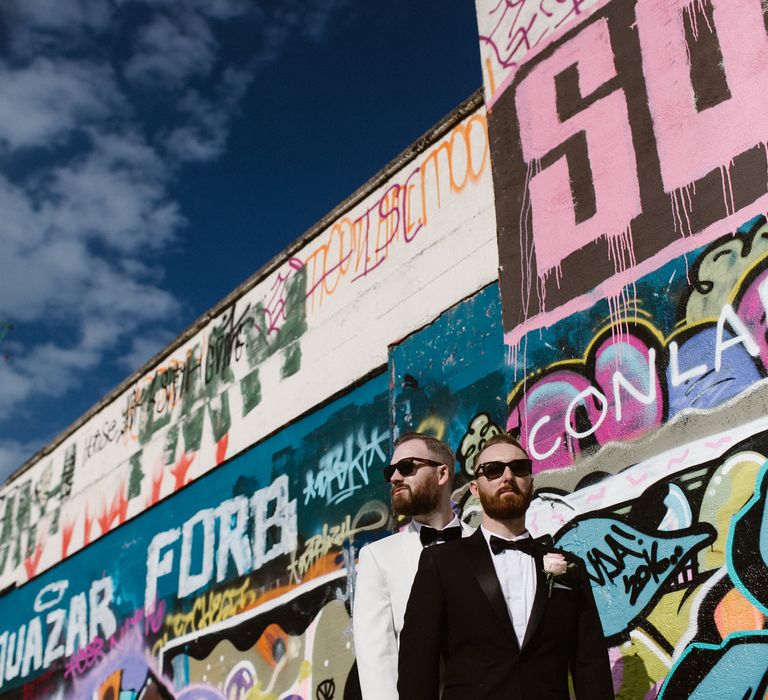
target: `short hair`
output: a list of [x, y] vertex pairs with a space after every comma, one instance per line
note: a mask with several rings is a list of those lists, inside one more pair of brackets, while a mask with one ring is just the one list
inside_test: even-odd
[[430, 435], [414, 432], [409, 432], [403, 434], [397, 438], [394, 444], [394, 448], [408, 441], [417, 440], [421, 441], [427, 448], [433, 456], [438, 457], [440, 461], [448, 466], [453, 473], [456, 460], [454, 454], [449, 445], [443, 441]]
[[475, 465], [476, 465], [481, 454], [487, 448], [497, 444], [506, 444], [518, 448], [529, 458], [527, 451], [523, 446], [520, 441], [508, 433], [503, 432], [492, 435], [482, 446], [475, 459]]

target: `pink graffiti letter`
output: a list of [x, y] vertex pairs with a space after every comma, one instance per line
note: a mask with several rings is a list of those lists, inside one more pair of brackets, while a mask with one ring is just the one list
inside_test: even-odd
[[[655, 130], [664, 186], [667, 193], [686, 186], [715, 169], [729, 163], [733, 157], [767, 140], [764, 100], [765, 89], [768, 84], [768, 40], [760, 0], [711, 0], [712, 18], [708, 14], [706, 0], [640, 0], [637, 5], [637, 22], [650, 107]], [[712, 64], [711, 71], [724, 70], [729, 96], [713, 105], [698, 106], [691, 75], [696, 68], [706, 70], [689, 50], [684, 31], [686, 21], [690, 25], [695, 36], [715, 34], [722, 57], [722, 67]]]
[[[537, 265], [540, 274], [557, 266], [564, 258], [601, 236], [616, 235], [626, 230], [633, 217], [641, 212], [636, 160], [629, 123], [626, 99], [622, 89], [618, 88], [586, 107], [578, 105], [616, 75], [607, 22], [601, 19], [588, 27], [535, 67], [520, 83], [515, 96], [523, 155], [532, 172], [529, 188], [532, 210], [533, 234]], [[577, 210], [577, 197], [571, 183], [578, 183], [594, 192], [593, 201], [580, 214]], [[580, 149], [582, 162], [569, 164], [564, 148]], [[586, 161], [583, 155], [586, 142]]]

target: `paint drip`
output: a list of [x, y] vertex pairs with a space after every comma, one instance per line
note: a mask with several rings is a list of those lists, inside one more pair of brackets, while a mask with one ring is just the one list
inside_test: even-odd
[[735, 206], [730, 168], [733, 166], [733, 159], [727, 164], [720, 167], [721, 179], [726, 217], [735, 213]]
[[[687, 14], [689, 20], [694, 41], [698, 41], [699, 37], [699, 23], [698, 18], [699, 12], [704, 19], [710, 33], [714, 33], [714, 31], [706, 11], [706, 0], [693, 0], [693, 2], [683, 6], [681, 14]], [[689, 64], [690, 62], [690, 54], [689, 56]]]

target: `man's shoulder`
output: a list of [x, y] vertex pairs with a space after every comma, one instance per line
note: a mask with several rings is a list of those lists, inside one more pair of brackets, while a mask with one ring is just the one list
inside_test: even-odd
[[422, 547], [417, 533], [409, 529], [406, 529], [386, 536], [375, 541], [367, 544], [361, 549], [374, 557], [384, 556], [399, 552], [405, 548], [418, 547]]
[[478, 545], [473, 535], [474, 531], [467, 536], [442, 543], [433, 545], [424, 549], [438, 562], [448, 562], [463, 561], [465, 554], [469, 549]]

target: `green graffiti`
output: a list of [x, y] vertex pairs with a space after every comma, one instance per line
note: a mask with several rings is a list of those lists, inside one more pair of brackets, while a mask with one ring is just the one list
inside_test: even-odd
[[131, 466], [131, 471], [129, 476], [129, 480], [127, 498], [130, 500], [140, 495], [144, 474], [142, 468], [141, 461], [143, 450], [139, 450], [130, 457], [129, 462]]
[[16, 568], [21, 562], [22, 549], [21, 546], [21, 532], [27, 532], [30, 526], [31, 516], [32, 492], [32, 483], [28, 481], [20, 487], [16, 517], [16, 545], [14, 548], [13, 564]]
[[53, 509], [49, 515], [49, 535], [56, 535], [59, 530], [61, 508], [58, 506]]
[[306, 267], [301, 267], [288, 282], [285, 307], [286, 307], [286, 320], [278, 331], [278, 337], [275, 350], [284, 348], [301, 337], [307, 329], [306, 314], [306, 295], [307, 279]]
[[5, 509], [3, 514], [0, 535], [0, 571], [4, 571], [12, 542], [13, 530], [13, 515], [16, 503], [16, 496], [12, 492], [5, 501]]
[[[278, 278], [278, 284], [285, 284], [285, 299], [279, 299], [268, 308], [261, 303], [256, 304], [250, 311], [250, 322], [244, 329], [246, 340], [246, 358], [251, 368], [256, 367], [269, 357], [295, 343], [297, 347], [299, 339], [307, 329], [305, 300], [306, 296], [306, 268], [303, 267], [288, 278]], [[277, 324], [281, 319], [283, 324]]]
[[77, 451], [76, 443], [70, 444], [65, 453], [64, 462], [59, 488], [59, 495], [62, 500], [68, 498], [71, 494], [75, 468]]
[[250, 322], [244, 327], [245, 342], [245, 353], [246, 359], [250, 368], [257, 368], [269, 355], [269, 345], [267, 341], [268, 332], [266, 322], [266, 318], [263, 304], [260, 302], [250, 309], [249, 318]]
[[282, 378], [286, 378], [298, 372], [301, 365], [301, 348], [299, 343], [295, 342], [286, 348], [283, 355], [283, 365], [281, 371]]
[[[48, 515], [49, 525], [48, 530], [49, 534], [54, 535], [58, 532], [60, 504], [56, 498], [59, 494], [62, 487], [61, 483], [51, 488], [53, 480], [53, 464], [49, 461], [43, 470], [41, 475], [34, 487], [34, 500], [39, 510], [41, 515]], [[49, 513], [49, 506], [53, 500], [55, 505]]]
[[181, 407], [180, 411], [182, 416], [188, 415], [197, 401], [202, 398], [203, 394], [202, 369], [202, 352], [201, 347], [198, 343], [192, 349], [187, 352], [187, 359], [185, 365], [184, 378], [182, 383], [181, 402]]
[[201, 406], [182, 423], [182, 433], [184, 440], [184, 452], [197, 452], [200, 448], [202, 438], [203, 424], [205, 413], [205, 407]]
[[217, 397], [211, 399], [208, 404], [208, 410], [215, 442], [217, 442], [231, 429], [231, 416], [230, 412], [228, 391], [225, 391]]
[[[242, 417], [247, 415], [263, 400], [259, 369], [263, 361], [279, 352], [282, 356], [281, 376], [285, 378], [297, 373], [301, 365], [300, 339], [307, 329], [306, 308], [307, 272], [299, 260], [290, 260], [287, 274], [279, 273], [265, 301], [246, 307], [238, 318], [234, 304], [222, 312], [204, 345], [198, 344], [188, 351], [184, 365], [157, 371], [148, 386], [135, 390], [129, 404], [127, 426], [129, 430], [135, 414], [138, 418], [138, 437], [140, 446], [144, 446], [162, 430], [169, 429], [164, 441], [164, 464], [173, 464], [178, 446], [180, 422], [184, 452], [197, 452], [201, 447], [205, 416], [209, 416], [214, 439], [219, 442], [232, 428], [229, 388], [237, 382], [231, 364], [244, 356], [250, 370], [239, 382], [242, 401]], [[132, 463], [130, 494], [138, 495], [143, 474], [137, 464]], [[178, 401], [181, 408], [174, 418], [173, 408]]]
[[32, 485], [31, 481], [27, 481], [20, 488], [16, 522], [18, 531], [26, 530], [30, 526], [31, 516], [32, 492]]
[[247, 374], [244, 378], [240, 380], [240, 389], [243, 403], [242, 416], [244, 417], [260, 403], [261, 399], [261, 386], [259, 376], [259, 370], [257, 367]]
[[164, 372], [156, 372], [149, 386], [141, 391], [140, 403], [144, 408], [141, 414], [139, 432], [139, 443], [144, 446], [157, 432], [168, 425], [171, 420], [171, 412], [168, 408], [168, 401], [164, 399], [160, 404], [159, 409], [156, 405], [158, 392], [166, 392], [167, 388], [164, 382]]
[[207, 348], [205, 366], [205, 395], [210, 399], [219, 393], [223, 385], [228, 386], [234, 382], [234, 374], [230, 365], [233, 357], [238, 355], [246, 341], [240, 337], [248, 323], [248, 311], [244, 314], [242, 319], [235, 323], [235, 307], [231, 306], [222, 316], [222, 323], [212, 329]]
[[169, 465], [174, 463], [177, 448], [179, 433], [178, 425], [173, 424], [165, 435], [163, 450], [163, 460], [165, 465]]
[[38, 523], [36, 522], [31, 524], [27, 532], [28, 533], [24, 555], [25, 559], [30, 557], [34, 552], [35, 548], [37, 544], [37, 531]]

